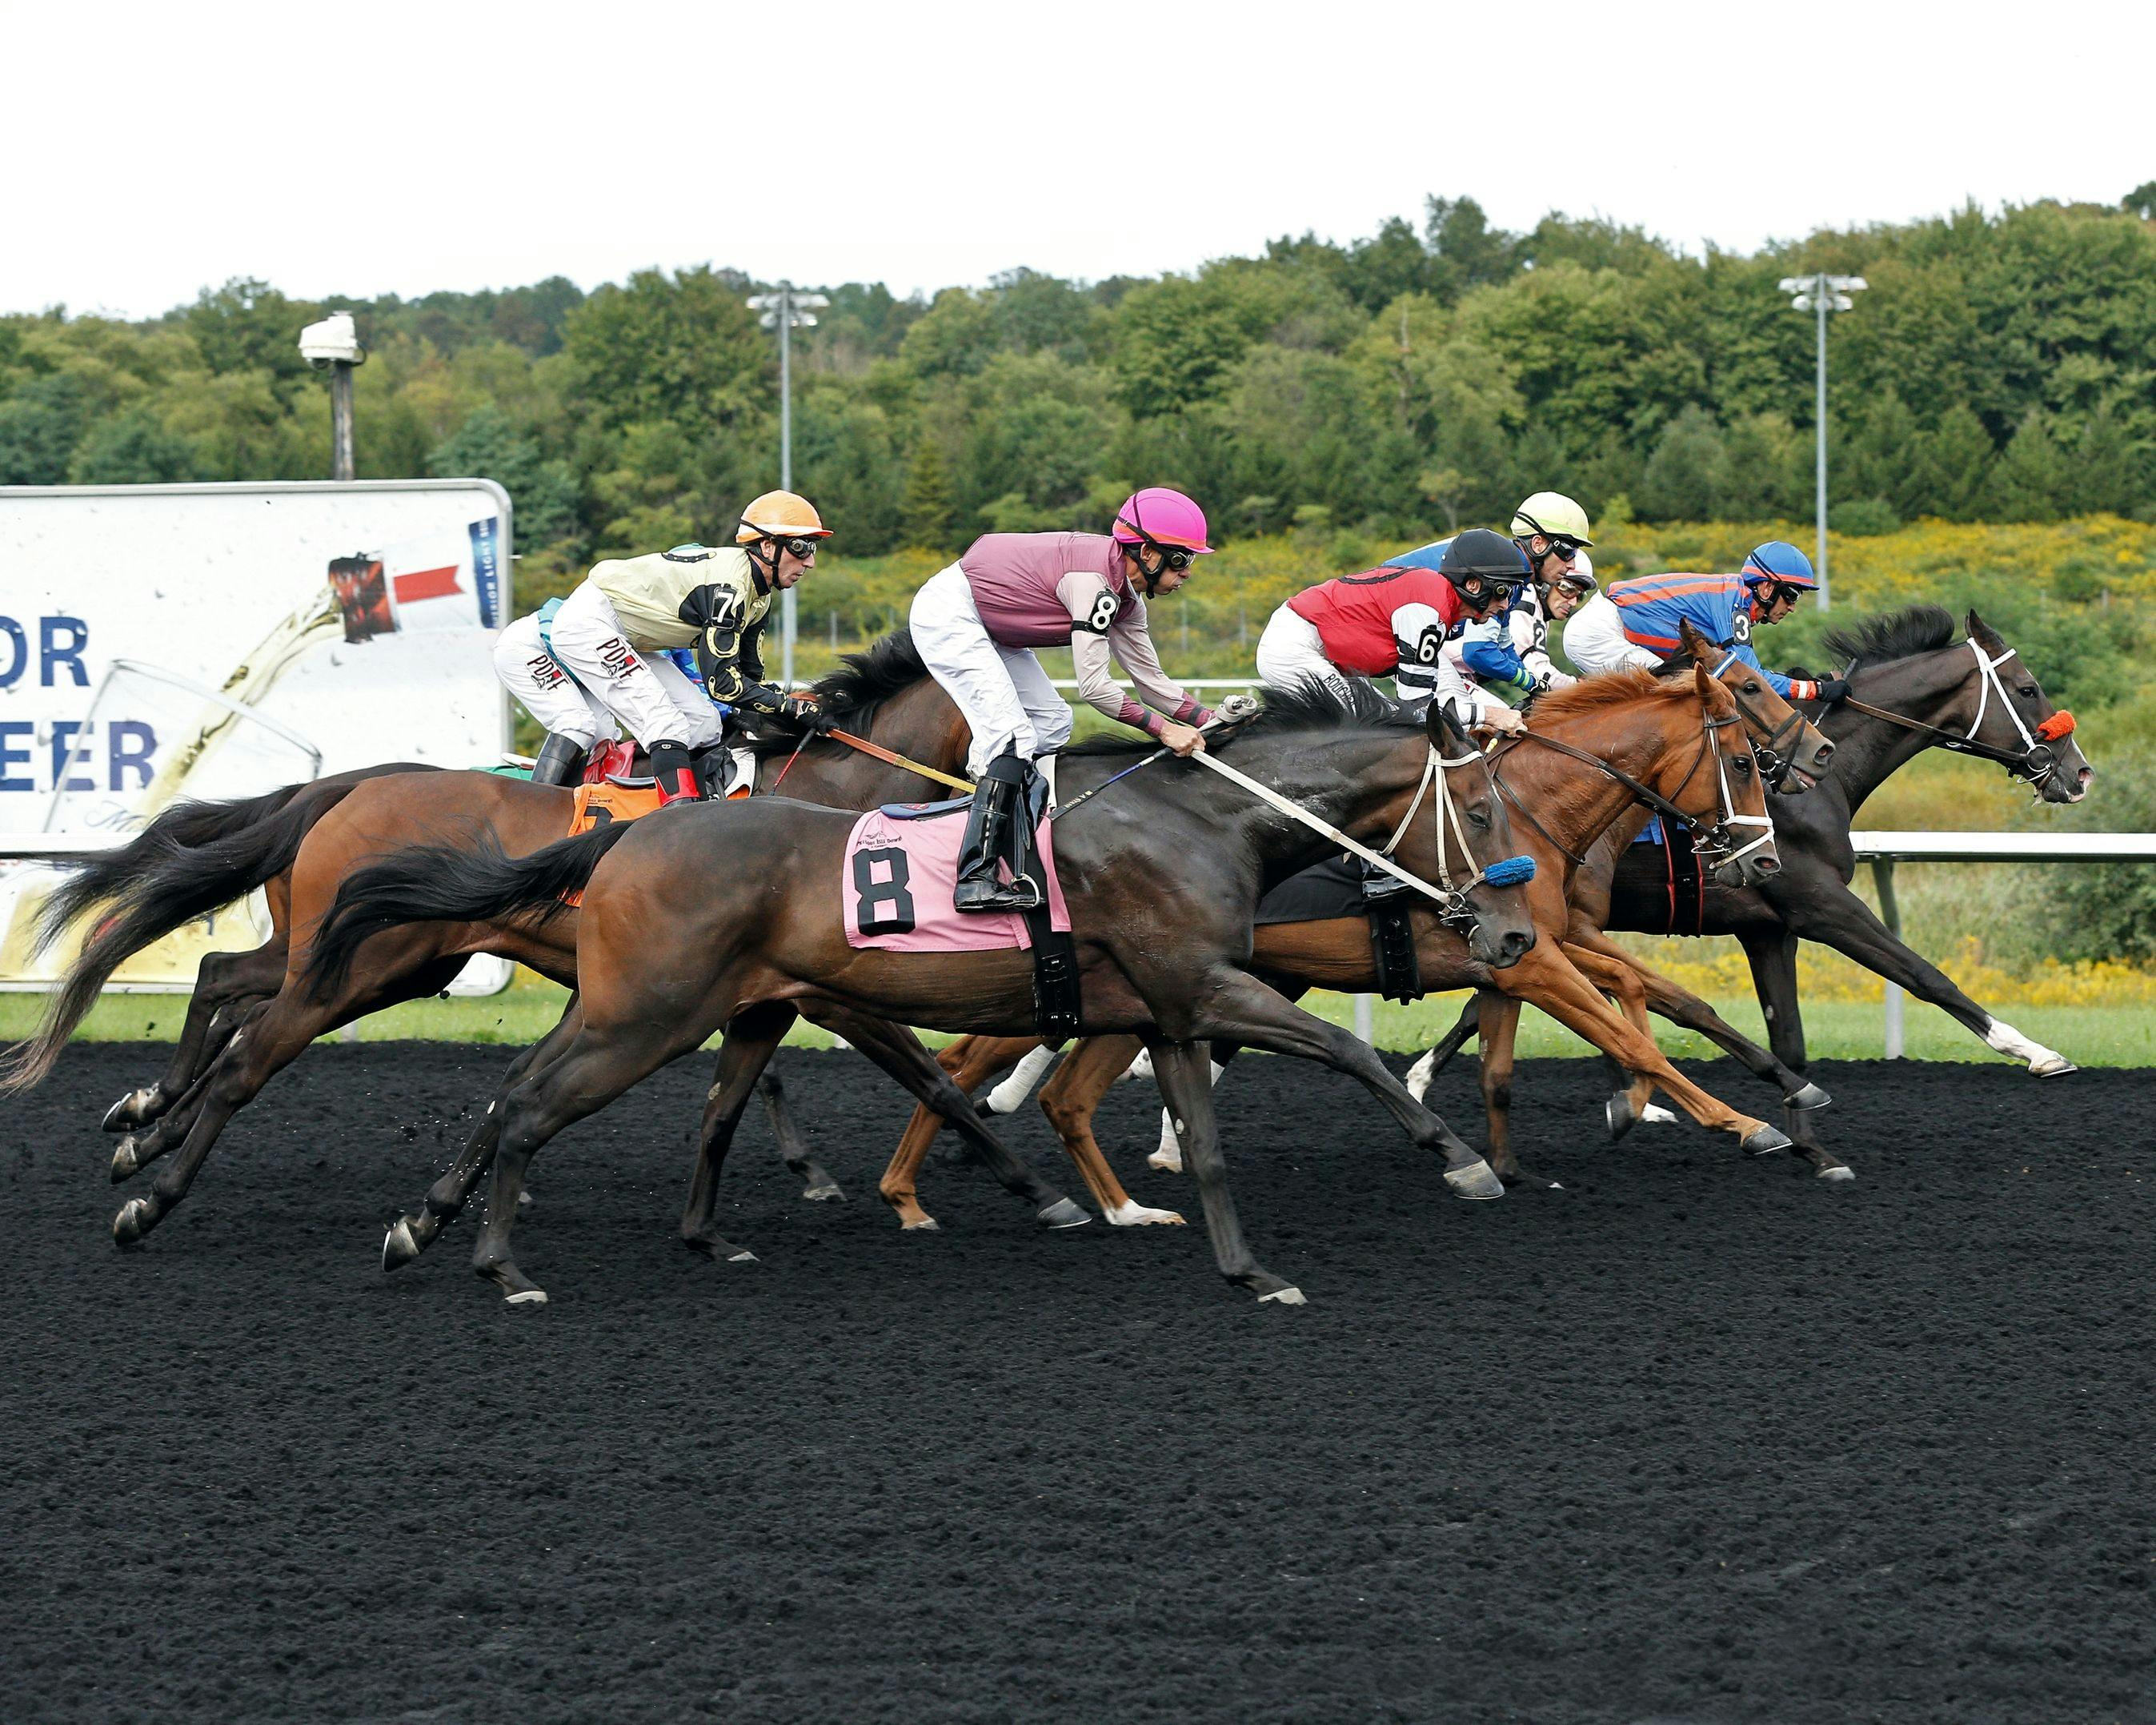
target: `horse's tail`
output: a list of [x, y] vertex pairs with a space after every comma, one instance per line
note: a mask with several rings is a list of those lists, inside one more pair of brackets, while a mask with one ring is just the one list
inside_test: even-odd
[[72, 865], [69, 878], [50, 896], [38, 918], [34, 949], [41, 951], [69, 924], [101, 907], [105, 915], [54, 993], [37, 1034], [0, 1055], [0, 1095], [26, 1090], [48, 1075], [63, 1046], [120, 963], [150, 943], [259, 887], [290, 867], [305, 835], [329, 804], [324, 798], [301, 797], [310, 786], [288, 786], [256, 798], [222, 803], [186, 802], [167, 810], [125, 845]]
[[309, 994], [321, 994], [342, 983], [358, 948], [367, 938], [388, 928], [419, 922], [480, 922], [529, 912], [544, 922], [567, 908], [563, 896], [582, 891], [609, 849], [630, 829], [631, 822], [613, 822], [518, 858], [508, 858], [490, 833], [467, 849], [436, 845], [409, 847], [354, 871], [345, 879], [310, 936], [310, 957], [300, 984]]

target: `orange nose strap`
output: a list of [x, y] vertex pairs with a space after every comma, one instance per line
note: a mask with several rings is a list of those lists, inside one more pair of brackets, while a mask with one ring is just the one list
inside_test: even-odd
[[2035, 733], [2037, 737], [2046, 742], [2056, 741], [2072, 733], [2076, 728], [2075, 719], [2070, 712], [2061, 710], [2044, 720], [2035, 727]]

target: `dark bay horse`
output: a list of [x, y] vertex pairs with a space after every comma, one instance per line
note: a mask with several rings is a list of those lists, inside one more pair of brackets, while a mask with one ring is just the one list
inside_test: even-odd
[[[752, 825], [739, 806], [712, 805], [564, 843], [521, 861], [429, 852], [423, 864], [465, 883], [492, 914], [547, 913], [576, 858], [588, 872], [578, 938], [581, 1021], [572, 1038], [503, 1095], [486, 1221], [475, 1251], [475, 1269], [519, 1303], [546, 1297], [510, 1256], [511, 1222], [526, 1164], [539, 1146], [719, 1029], [726, 1031], [681, 1231], [685, 1243], [719, 1258], [741, 1255], [716, 1233], [713, 1212], [720, 1169], [756, 1077], [799, 1010], [829, 1004], [937, 1029], [1016, 1034], [1034, 1024], [1033, 963], [1026, 952], [899, 953], [849, 947], [836, 887], [853, 818], [777, 801]], [[1462, 1197], [1496, 1198], [1504, 1190], [1485, 1162], [1406, 1093], [1365, 1044], [1293, 1006], [1246, 971], [1252, 911], [1265, 888], [1336, 846], [1197, 762], [1163, 761], [1080, 806], [1081, 798], [1141, 757], [1138, 747], [1086, 745], [1062, 754], [1059, 790], [1072, 806], [1056, 826], [1057, 865], [1070, 908], [1088, 1029], [1144, 1033], [1169, 1105], [1184, 1125], [1221, 1273], [1264, 1299], [1300, 1304], [1300, 1291], [1258, 1265], [1237, 1222], [1212, 1121], [1203, 1041], [1213, 1038], [1313, 1059], [1358, 1078], [1423, 1147], [1440, 1153], [1447, 1183]], [[1315, 691], [1271, 698], [1265, 712], [1218, 746], [1242, 771], [1364, 844], [1394, 830], [1427, 781], [1442, 732], [1356, 718]], [[1474, 949], [1486, 963], [1517, 961], [1534, 940], [1521, 887], [1478, 880], [1464, 893]], [[1476, 762], [1451, 784], [1477, 875], [1513, 852], [1505, 813]], [[429, 1209], [462, 1204], [485, 1166], [470, 1158], [429, 1194]], [[648, 932], [664, 918], [670, 938], [655, 947]], [[364, 875], [347, 889], [363, 915]]]
[[[1534, 1004], [1629, 1066], [1640, 1061], [1702, 1125], [1732, 1132], [1753, 1154], [1785, 1147], [1789, 1141], [1771, 1125], [1733, 1112], [1670, 1067], [1651, 1040], [1609, 1009], [1566, 951], [1568, 878], [1590, 840], [1635, 800], [1635, 793], [1611, 768], [1673, 802], [1696, 826], [1703, 843], [1733, 850], [1738, 840], [1710, 837], [1731, 814], [1758, 817], [1767, 810], [1766, 790], [1748, 750], [1732, 746], [1727, 777], [1702, 769], [1720, 733], [1734, 737], [1736, 699], [1723, 682], [1709, 682], [1703, 665], [1685, 681], [1660, 682], [1641, 672], [1589, 682], [1537, 702], [1530, 727], [1535, 736], [1599, 757], [1604, 768], [1558, 749], [1512, 744], [1500, 757], [1500, 787], [1517, 814], [1512, 834], [1537, 865], [1527, 891], [1538, 937], [1532, 950], [1502, 971], [1478, 962], [1455, 932], [1419, 909], [1411, 913], [1419, 975], [1426, 992], [1485, 985]], [[1091, 1131], [1094, 1109], [1139, 1049], [1136, 1037], [1088, 1038], [1072, 1050], [1041, 1097], [1041, 1106], [1110, 1220], [1181, 1219], [1137, 1205], [1118, 1182]], [[1358, 916], [1258, 925], [1248, 968], [1291, 1000], [1315, 988], [1356, 992], [1378, 986], [1368, 921]], [[917, 1108], [880, 1186], [907, 1229], [934, 1226], [916, 1199], [917, 1171], [942, 1123], [938, 1115]], [[938, 1058], [969, 1094], [1041, 1045], [1040, 1039], [974, 1036], [951, 1044]], [[1758, 721], [1796, 759], [1819, 760], [1820, 738], [1746, 666], [1723, 671], [1746, 690]], [[1399, 849], [1403, 865], [1422, 873], [1432, 866], [1433, 834], [1418, 824]], [[1731, 879], [1770, 879], [1775, 865], [1771, 845], [1727, 867]], [[1493, 1132], [1489, 1162], [1502, 1178], [1544, 1183], [1521, 1173], [1507, 1137]], [[1215, 1047], [1214, 1060], [1224, 1066], [1234, 1050]]]
[[[1944, 974], [1892, 934], [1849, 886], [1857, 862], [1849, 838], [1857, 810], [1890, 775], [1927, 747], [1942, 747], [1994, 760], [2052, 804], [2080, 802], [2094, 775], [2063, 717], [2015, 650], [1972, 609], [1963, 639], [1943, 608], [1922, 604], [1827, 634], [1826, 641], [1851, 683], [1852, 701], [1825, 708], [1818, 724], [1836, 745], [1830, 771], [1809, 795], [1776, 805], [1783, 871], [1774, 881], [1741, 890], [1706, 886], [1697, 924], [1672, 930], [1660, 849], [1632, 845], [1622, 825], [1604, 837], [1580, 874], [1570, 940], [1590, 950], [1621, 953], [1602, 930], [1735, 935], [1744, 949], [1768, 1031], [1770, 1049], [1761, 1049], [1730, 1026], [1703, 999], [1647, 971], [1645, 1006], [1710, 1040], [1783, 1087], [1808, 1070], [1795, 963], [1799, 939], [1823, 942], [1950, 1014], [1996, 1051], [2023, 1060], [2037, 1077], [2059, 1076], [2075, 1070], [2066, 1056], [2037, 1045], [1970, 999]], [[1813, 1111], [1792, 1106], [1787, 1122], [1797, 1149], [1824, 1178], [1853, 1179], [1845, 1161], [1820, 1142]], [[1478, 1024], [1480, 998], [1409, 1077], [1418, 1093]], [[1637, 1117], [1639, 1096], [1620, 1092], [1610, 1103], [1612, 1126], [1620, 1132]]]

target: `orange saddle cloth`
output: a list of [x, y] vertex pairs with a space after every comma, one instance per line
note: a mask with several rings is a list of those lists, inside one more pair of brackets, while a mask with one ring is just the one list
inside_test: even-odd
[[661, 807], [661, 798], [656, 786], [626, 787], [607, 782], [575, 785], [572, 817], [567, 836], [574, 837], [613, 823], [634, 820]]

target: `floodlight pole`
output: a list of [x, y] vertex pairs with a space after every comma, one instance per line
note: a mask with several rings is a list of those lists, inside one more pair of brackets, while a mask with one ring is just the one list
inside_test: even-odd
[[1827, 322], [1830, 311], [1851, 310], [1854, 302], [1848, 295], [1867, 287], [1862, 277], [1831, 275], [1823, 271], [1810, 276], [1782, 279], [1779, 290], [1793, 296], [1793, 309], [1816, 313], [1815, 490], [1819, 608], [1823, 612], [1831, 608], [1828, 559], [1827, 423]]
[[[813, 312], [829, 304], [824, 295], [797, 293], [790, 281], [781, 281], [776, 292], [749, 297], [746, 304], [762, 313], [761, 326], [778, 332], [781, 377], [781, 490], [792, 490], [790, 374], [790, 335], [793, 326], [814, 326], [817, 321]], [[798, 628], [797, 594], [791, 587], [781, 593], [781, 687], [790, 690], [794, 685], [794, 659]]]

